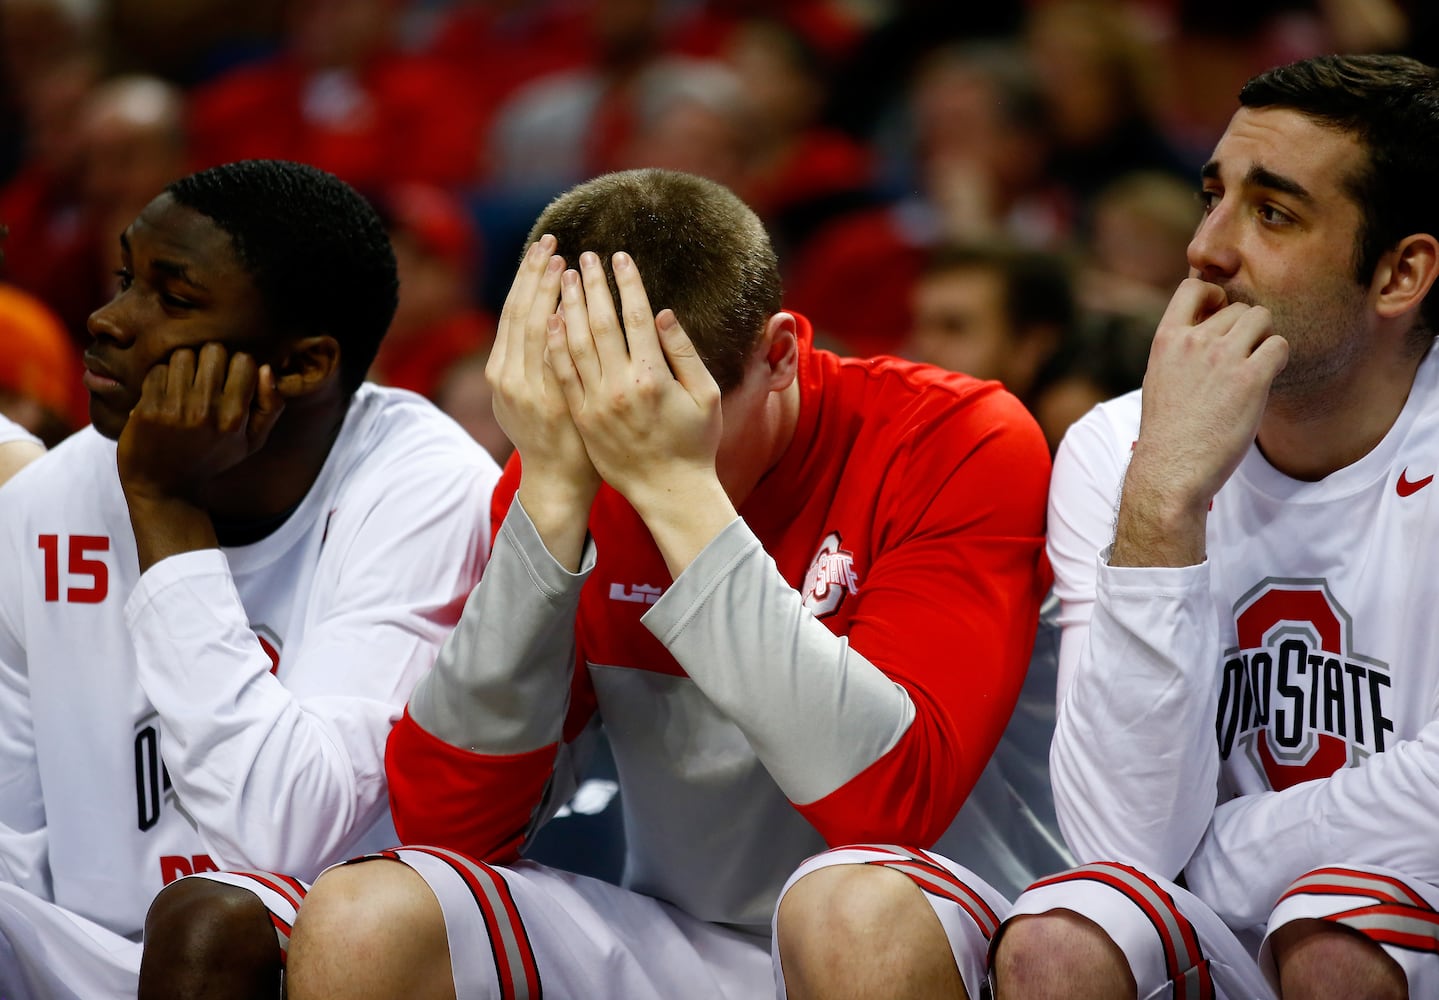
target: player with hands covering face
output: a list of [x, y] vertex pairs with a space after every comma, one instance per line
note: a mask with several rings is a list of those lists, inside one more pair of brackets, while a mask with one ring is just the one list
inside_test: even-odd
[[[484, 579], [390, 739], [386, 764], [402, 847], [324, 873], [300, 909], [286, 971], [290, 997], [758, 997], [784, 991], [770, 943], [779, 890], [803, 860], [830, 845], [872, 841], [929, 846], [945, 831], [994, 746], [1020, 685], [1046, 580], [1039, 558], [1047, 448], [1033, 420], [998, 385], [894, 359], [842, 359], [813, 347], [807, 321], [781, 307], [777, 262], [759, 220], [731, 192], [703, 179], [664, 170], [600, 176], [561, 196], [539, 217], [507, 298], [488, 369], [498, 418], [518, 449], [495, 496], [499, 530]], [[522, 860], [523, 845], [573, 790], [590, 737], [602, 722], [616, 758], [627, 811], [625, 885], [610, 885]], [[936, 920], [926, 889], [959, 885], [993, 910], [1003, 899], [963, 869], [888, 851], [870, 854], [876, 879], [916, 905], [919, 939], [979, 952], [965, 931]]]
[[620, 325], [598, 257], [589, 251], [580, 256], [580, 269], [563, 274], [563, 308], [547, 335], [547, 360], [561, 386], [582, 441], [599, 474], [635, 507], [659, 546], [671, 574], [677, 577], [699, 552], [737, 514], [716, 472], [716, 457], [722, 434], [721, 393], [671, 309], [653, 315], [640, 276], [629, 255], [621, 251], [611, 259], [625, 324]]

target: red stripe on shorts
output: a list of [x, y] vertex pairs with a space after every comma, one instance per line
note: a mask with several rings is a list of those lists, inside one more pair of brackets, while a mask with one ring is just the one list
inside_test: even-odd
[[[502, 875], [488, 865], [449, 851], [426, 847], [406, 847], [411, 850], [426, 854], [446, 863], [459, 875], [469, 889], [484, 919], [494, 957], [501, 1000], [540, 1000], [542, 992], [538, 968], [531, 944], [509, 889]], [[518, 967], [513, 963], [504, 931], [508, 928], [516, 944]]]
[[[1281, 901], [1300, 894], [1361, 896], [1408, 906], [1419, 911], [1434, 913], [1434, 908], [1402, 881], [1391, 876], [1378, 874], [1362, 870], [1337, 867], [1328, 867], [1311, 871], [1295, 881], [1281, 897]], [[1368, 885], [1350, 885], [1337, 880], [1345, 879], [1369, 883]]]
[[[1187, 972], [1192, 968], [1198, 971], [1199, 1000], [1214, 1000], [1215, 995], [1211, 972], [1199, 945], [1198, 936], [1192, 925], [1174, 903], [1172, 898], [1150, 877], [1130, 866], [1112, 862], [1098, 862], [1038, 881], [1031, 888], [1035, 888], [1075, 881], [1094, 881], [1108, 886], [1125, 895], [1149, 920], [1161, 942], [1168, 976], [1174, 987], [1174, 1000], [1189, 1000]], [[1149, 897], [1137, 891], [1128, 878], [1140, 883], [1158, 900], [1179, 931], [1179, 940], [1174, 939], [1164, 918]]]

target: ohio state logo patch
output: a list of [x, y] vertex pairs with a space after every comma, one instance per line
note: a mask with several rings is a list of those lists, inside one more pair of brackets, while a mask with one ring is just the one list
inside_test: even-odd
[[1267, 578], [1234, 604], [1238, 646], [1225, 652], [1216, 728], [1220, 754], [1225, 760], [1239, 750], [1263, 773], [1275, 791], [1327, 775], [1386, 749], [1386, 736], [1395, 730], [1385, 705], [1391, 694], [1389, 665], [1355, 651], [1351, 617], [1329, 591], [1326, 581]]
[[818, 619], [836, 613], [847, 595], [858, 593], [858, 580], [853, 553], [842, 548], [839, 532], [830, 532], [824, 539], [805, 576], [802, 589], [803, 603]]

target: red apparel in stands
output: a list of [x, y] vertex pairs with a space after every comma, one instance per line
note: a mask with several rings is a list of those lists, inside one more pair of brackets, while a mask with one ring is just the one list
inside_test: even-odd
[[[99, 268], [96, 260], [98, 250], [87, 219], [74, 193], [73, 180], [54, 177], [38, 164], [30, 163], [0, 190], [0, 221], [8, 226], [9, 234], [5, 241], [5, 263], [0, 276], [39, 298], [61, 318], [74, 345], [77, 361], [81, 350], [90, 341], [85, 327], [89, 313], [107, 298], [106, 290], [93, 287]], [[112, 243], [118, 234], [111, 233], [106, 236]]]
[[499, 4], [475, 3], [456, 6], [446, 12], [428, 52], [467, 77], [465, 99], [478, 118], [481, 144], [495, 113], [507, 98], [526, 83], [546, 75], [572, 70], [588, 65], [596, 54], [586, 11], [572, 4], [530, 0], [507, 11], [498, 11]]
[[907, 220], [895, 206], [884, 206], [837, 218], [814, 234], [803, 246], [791, 252], [786, 282], [786, 298], [812, 318], [818, 333], [839, 343], [846, 352], [860, 356], [896, 353], [912, 328], [912, 295], [927, 253], [927, 233], [908, 233]]
[[496, 322], [492, 316], [479, 310], [467, 310], [427, 327], [409, 332], [401, 338], [385, 337], [372, 367], [376, 377], [385, 384], [406, 389], [433, 399], [443, 378], [453, 364], [463, 358], [489, 348], [493, 340]]
[[451, 186], [471, 182], [476, 169], [479, 141], [479, 113], [465, 97], [467, 78], [439, 60], [386, 52], [366, 59], [361, 72], [311, 70], [285, 55], [261, 64], [241, 67], [197, 88], [192, 96], [189, 127], [194, 159], [198, 168], [248, 158], [275, 158], [306, 162], [335, 173], [357, 188], [373, 190], [393, 182], [413, 180]]
[[842, 3], [831, 0], [709, 0], [698, 5], [670, 31], [669, 48], [676, 53], [701, 58], [714, 58], [721, 55], [741, 25], [750, 20], [772, 19], [782, 22], [803, 35], [808, 43], [830, 60], [839, 61], [850, 53], [863, 35], [863, 22]]
[[824, 128], [812, 128], [804, 131], [785, 149], [781, 158], [752, 173], [747, 181], [744, 193], [746, 202], [764, 219], [771, 220], [788, 210], [832, 196], [867, 192], [874, 183], [873, 156], [869, 150], [842, 133]]

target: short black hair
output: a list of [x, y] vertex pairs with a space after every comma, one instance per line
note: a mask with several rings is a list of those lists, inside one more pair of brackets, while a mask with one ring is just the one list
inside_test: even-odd
[[[1421, 233], [1439, 236], [1439, 101], [1439, 70], [1412, 58], [1396, 55], [1330, 55], [1311, 58], [1268, 70], [1247, 82], [1238, 96], [1242, 106], [1255, 109], [1278, 108], [1295, 111], [1324, 126], [1354, 136], [1367, 153], [1367, 162], [1344, 182], [1360, 210], [1362, 222], [1355, 249], [1356, 280], [1367, 285], [1381, 256], [1407, 235]], [[1431, 294], [1423, 306], [1423, 319], [1428, 329], [1439, 329], [1439, 298]]]
[[241, 263], [256, 283], [268, 317], [282, 334], [296, 336], [328, 334], [340, 343], [341, 377], [345, 393], [352, 393], [365, 377], [394, 314], [399, 294], [395, 257], [383, 223], [369, 202], [340, 178], [310, 165], [280, 160], [244, 160], [216, 166], [175, 181], [164, 190], [180, 204], [204, 214], [231, 237]]

